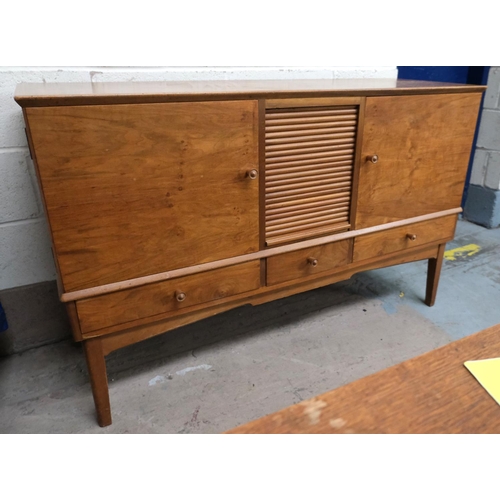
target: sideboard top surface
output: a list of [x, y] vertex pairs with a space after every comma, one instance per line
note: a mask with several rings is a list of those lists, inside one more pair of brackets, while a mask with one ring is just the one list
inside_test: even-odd
[[290, 79], [288, 80], [242, 80], [144, 82], [54, 83], [21, 83], [16, 87], [15, 100], [23, 107], [46, 106], [138, 103], [164, 102], [186, 100], [206, 100], [264, 98], [318, 97], [365, 96], [388, 95], [483, 92], [486, 86], [424, 81], [393, 79], [314, 79], [306, 80]]

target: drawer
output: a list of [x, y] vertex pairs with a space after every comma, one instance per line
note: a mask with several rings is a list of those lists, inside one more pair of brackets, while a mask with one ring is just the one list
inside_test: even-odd
[[445, 217], [422, 222], [387, 230], [355, 238], [353, 260], [355, 262], [377, 257], [420, 246], [444, 239], [449, 240], [453, 239], [457, 218], [456, 214]]
[[85, 333], [120, 324], [165, 313], [171, 312], [197, 305], [207, 303], [256, 289], [260, 287], [260, 260], [205, 272], [130, 289], [120, 291], [97, 297], [83, 300], [77, 302], [77, 310], [82, 333]]
[[306, 277], [332, 270], [350, 263], [352, 240], [345, 240], [336, 242], [270, 257], [267, 260], [266, 282], [268, 286]]

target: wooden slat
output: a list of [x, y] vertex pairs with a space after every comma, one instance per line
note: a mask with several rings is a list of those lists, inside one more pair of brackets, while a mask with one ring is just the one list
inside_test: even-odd
[[322, 169], [333, 168], [343, 168], [347, 167], [352, 168], [352, 159], [348, 159], [346, 160], [321, 162], [319, 161], [314, 164], [308, 163], [296, 165], [288, 166], [285, 165], [284, 168], [274, 168], [267, 172], [267, 176], [271, 179], [277, 176], [288, 174], [292, 174], [307, 171], [309, 171], [313, 168], [318, 170]]
[[306, 131], [308, 137], [309, 136], [329, 134], [337, 134], [351, 132], [355, 132], [357, 128], [353, 125], [351, 126], [343, 126], [327, 128], [320, 128], [304, 130], [284, 131], [266, 131], [266, 139], [281, 138], [289, 138], [299, 136], [303, 136]]
[[288, 125], [302, 124], [311, 123], [334, 122], [346, 120], [351, 120], [355, 121], [357, 113], [355, 111], [351, 112], [347, 112], [336, 114], [331, 114], [323, 116], [318, 116], [306, 117], [283, 119], [266, 119], [266, 129], [277, 125], [281, 126]]
[[334, 230], [341, 224], [343, 228], [349, 223], [352, 177], [355, 151], [356, 129], [358, 114], [358, 106], [298, 109], [281, 109], [277, 111], [266, 112], [265, 127], [265, 162], [266, 166], [265, 199], [266, 214], [265, 221], [267, 244], [278, 239], [290, 241]]
[[354, 155], [354, 145], [350, 148], [344, 148], [337, 146], [333, 148], [329, 151], [316, 153], [303, 154], [279, 157], [274, 158], [266, 160], [266, 164], [271, 168], [278, 164], [285, 163], [289, 164], [291, 162], [300, 161], [305, 161], [315, 159], [330, 158], [338, 156], [350, 155]]
[[355, 137], [356, 135], [355, 130], [350, 131], [335, 133], [331, 133], [308, 135], [297, 135], [290, 137], [281, 137], [273, 138], [266, 136], [266, 149], [272, 145], [285, 144], [289, 144], [293, 145], [301, 142], [321, 140], [339, 139]]
[[[322, 106], [327, 106], [332, 107], [350, 105], [357, 105], [361, 102], [361, 97], [354, 96], [348, 95], [350, 96], [334, 97], [316, 97], [310, 98], [306, 97], [296, 98], [286, 98], [266, 97], [265, 105], [268, 110], [279, 108], [306, 108]], [[337, 80], [333, 85], [337, 86]]]
[[298, 221], [305, 221], [319, 220], [323, 218], [332, 218], [332, 214], [336, 218], [346, 216], [347, 218], [349, 211], [347, 206], [337, 208], [328, 210], [315, 211], [295, 216], [287, 216], [275, 221], [269, 220], [268, 219], [266, 227], [270, 230], [278, 229], [282, 227], [287, 227], [294, 224]]
[[340, 144], [355, 143], [355, 138], [353, 134], [350, 141], [346, 140], [346, 138], [333, 139], [327, 140], [321, 140], [297, 143], [297, 140], [287, 144], [281, 144], [265, 146], [266, 156], [272, 156], [271, 153], [278, 155], [282, 151], [284, 155], [288, 149], [289, 150], [299, 152], [303, 149], [308, 149], [314, 147], [330, 146], [331, 145]]
[[268, 176], [269, 181], [267, 185], [271, 185], [277, 181], [283, 179], [296, 179], [315, 175], [336, 174], [340, 174], [352, 171], [352, 166], [346, 165], [341, 167], [325, 168], [321, 168], [313, 170], [307, 169], [300, 170], [284, 173], [277, 174], [274, 172]]
[[302, 131], [307, 131], [310, 129], [318, 130], [319, 129], [326, 128], [347, 127], [356, 125], [356, 120], [348, 119], [343, 117], [338, 119], [332, 119], [327, 122], [322, 122], [306, 123], [286, 125], [270, 125], [265, 127], [266, 131], [270, 133], [277, 132], [291, 132], [299, 130]]
[[291, 196], [300, 196], [304, 195], [308, 193], [315, 193], [319, 194], [323, 192], [349, 192], [351, 182], [343, 182], [338, 184], [334, 184], [331, 188], [321, 189], [321, 190], [316, 187], [307, 187], [278, 192], [279, 193], [272, 193], [266, 194], [266, 200], [274, 200], [288, 198]]
[[284, 193], [283, 188], [286, 187], [294, 188], [288, 191], [289, 192], [295, 191], [298, 192], [304, 188], [316, 186], [322, 186], [326, 183], [349, 183], [349, 187], [351, 185], [352, 175], [344, 175], [339, 177], [330, 177], [325, 179], [317, 178], [312, 178], [315, 180], [308, 180], [306, 183], [306, 179], [300, 179], [294, 183], [290, 182], [286, 182], [283, 184], [266, 188], [266, 196], [272, 194], [279, 192], [280, 193]]
[[280, 229], [274, 229], [267, 231], [266, 235], [270, 237], [282, 234], [290, 233], [317, 227], [320, 226], [329, 225], [346, 221], [345, 217], [331, 218], [326, 219], [322, 218], [315, 219], [311, 219], [307, 224], [295, 225], [292, 227], [288, 226]]
[[349, 211], [349, 202], [344, 202], [337, 205], [330, 205], [318, 207], [310, 207], [300, 210], [295, 210], [292, 212], [285, 212], [280, 214], [268, 215], [266, 217], [266, 221], [269, 221], [269, 225], [273, 223], [271, 222], [278, 219], [282, 220], [286, 220], [296, 216], [302, 215], [313, 214], [318, 215], [322, 213], [340, 211]]
[[305, 160], [266, 164], [266, 170], [280, 169], [286, 167], [290, 167], [308, 165], [315, 165], [321, 163], [337, 162], [344, 161], [348, 161], [352, 163], [353, 159], [353, 153], [345, 154], [339, 154], [331, 153], [329, 157], [319, 158], [321, 159], [315, 159]]
[[295, 204], [302, 201], [302, 200], [319, 198], [325, 196], [330, 196], [337, 195], [340, 197], [350, 196], [349, 190], [344, 188], [328, 187], [321, 190], [311, 190], [308, 192], [300, 193], [293, 195], [288, 195], [279, 197], [275, 195], [266, 197], [266, 207], [275, 207], [276, 205], [280, 205], [284, 202], [294, 202], [290, 204]]
[[284, 161], [292, 159], [297, 155], [302, 156], [310, 154], [326, 152], [331, 151], [341, 150], [346, 148], [346, 146], [351, 146], [346, 149], [354, 149], [354, 139], [348, 141], [343, 141], [338, 144], [331, 144], [324, 146], [313, 146], [305, 148], [297, 149], [284, 149], [280, 151], [274, 152], [266, 152], [265, 157], [272, 161], [275, 157], [283, 158], [283, 162]]
[[270, 237], [266, 237], [266, 242], [268, 246], [275, 246], [294, 242], [298, 240], [305, 240], [330, 234], [331, 235], [347, 231], [350, 227], [350, 223], [339, 223], [305, 230], [294, 233]]
[[303, 172], [295, 177], [288, 178], [269, 181], [267, 183], [266, 192], [272, 192], [274, 188], [280, 186], [294, 185], [298, 183], [311, 182], [309, 181], [325, 180], [323, 181], [333, 180], [337, 181], [350, 179], [352, 176], [351, 170], [345, 169], [345, 170], [333, 172], [319, 173], [314, 174], [312, 173]]
[[312, 108], [301, 111], [281, 111], [267, 110], [266, 115], [270, 120], [274, 120], [276, 118], [285, 118], [308, 117], [329, 115], [336, 114], [340, 114], [351, 111], [357, 109], [352, 106], [339, 106], [334, 109], [330, 108]]
[[275, 209], [267, 209], [266, 214], [266, 220], [273, 220], [277, 217], [282, 216], [282, 214], [294, 215], [295, 214], [304, 213], [308, 211], [313, 211], [319, 208], [333, 208], [343, 206], [348, 206], [350, 200], [349, 196], [345, 196], [344, 198], [336, 199], [329, 201], [320, 201], [311, 203], [301, 204], [294, 204], [292, 208], [288, 207], [279, 208]]

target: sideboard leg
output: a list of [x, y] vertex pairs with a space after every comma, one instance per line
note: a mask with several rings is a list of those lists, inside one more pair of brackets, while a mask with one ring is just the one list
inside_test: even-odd
[[428, 263], [427, 282], [425, 304], [431, 307], [434, 305], [436, 297], [442, 265], [445, 248], [445, 244], [441, 244], [439, 247], [437, 257], [429, 259]]
[[97, 416], [98, 422], [101, 427], [109, 426], [112, 422], [108, 387], [108, 383], [105, 359], [102, 346], [102, 340], [97, 338], [83, 341], [88, 369]]

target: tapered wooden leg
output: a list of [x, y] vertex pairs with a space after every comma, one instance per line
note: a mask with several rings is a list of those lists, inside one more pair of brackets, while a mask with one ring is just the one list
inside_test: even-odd
[[436, 258], [432, 258], [428, 260], [428, 265], [427, 282], [425, 304], [431, 307], [434, 305], [436, 297], [442, 265], [445, 248], [445, 244], [441, 244], [438, 249], [438, 253]]
[[103, 427], [110, 425], [112, 422], [109, 396], [107, 375], [105, 358], [104, 356], [101, 339], [92, 339], [84, 341], [84, 347], [95, 406], [97, 414], [97, 419], [100, 426]]

